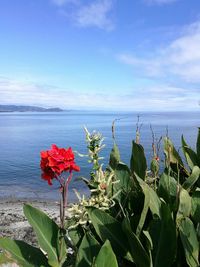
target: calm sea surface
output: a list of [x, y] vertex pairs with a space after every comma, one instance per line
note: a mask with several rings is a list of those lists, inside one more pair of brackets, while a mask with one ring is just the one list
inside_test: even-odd
[[[129, 159], [131, 151], [131, 140], [135, 138], [135, 134], [137, 118], [137, 113], [111, 113], [79, 112], [75, 112], [49, 113], [0, 113], [0, 198], [11, 197], [18, 198], [59, 199], [58, 184], [54, 180], [54, 184], [51, 188], [45, 181], [41, 179], [40, 165], [40, 151], [49, 149], [52, 144], [56, 144], [61, 147], [69, 147], [83, 154], [87, 152], [83, 127], [85, 124], [90, 131], [96, 130], [104, 134], [106, 147], [101, 155], [105, 157], [104, 162], [106, 167], [109, 152], [112, 146], [111, 130], [112, 120], [122, 118], [116, 122], [116, 140], [120, 149], [122, 161], [129, 163]], [[184, 134], [187, 141], [194, 148], [197, 134], [197, 128], [200, 127], [200, 112], [188, 112], [170, 113], [140, 113], [140, 122], [142, 123], [141, 134], [141, 143], [143, 144], [148, 159], [151, 159], [151, 149], [152, 137], [150, 127], [150, 123], [157, 137], [166, 135], [166, 128], [168, 128], [168, 133], [171, 138], [178, 149], [180, 145], [181, 134]], [[80, 158], [76, 155], [76, 162], [81, 168], [81, 173], [74, 173], [73, 180], [70, 186], [70, 200], [73, 201], [76, 199], [72, 189], [75, 188], [84, 193], [86, 189], [83, 182], [78, 181], [78, 176], [82, 176], [89, 177], [90, 165], [87, 161], [87, 158]]]

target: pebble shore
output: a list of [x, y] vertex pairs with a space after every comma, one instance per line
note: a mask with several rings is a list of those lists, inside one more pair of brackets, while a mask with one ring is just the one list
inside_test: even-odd
[[[59, 224], [59, 203], [50, 201], [40, 201], [34, 200], [34, 201], [10, 199], [0, 200], [0, 237], [9, 237], [13, 239], [22, 240], [34, 246], [38, 246], [37, 243], [36, 237], [32, 229], [27, 220], [23, 214], [23, 206], [26, 202], [32, 205], [32, 206], [40, 209], [49, 215], [53, 219]], [[0, 265], [2, 267], [11, 267], [18, 266], [15, 264]]]

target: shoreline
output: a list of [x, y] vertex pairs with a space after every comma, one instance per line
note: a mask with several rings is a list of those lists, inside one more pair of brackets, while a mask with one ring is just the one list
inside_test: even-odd
[[21, 200], [21, 199], [6, 198], [2, 199], [0, 197], [0, 237], [8, 237], [13, 239], [22, 240], [30, 244], [30, 245], [37, 246], [37, 242], [36, 237], [31, 227], [28, 222], [23, 213], [23, 204], [29, 203], [34, 207], [38, 208], [45, 212], [48, 216], [54, 220], [59, 224], [59, 202], [54, 201], [25, 199]]

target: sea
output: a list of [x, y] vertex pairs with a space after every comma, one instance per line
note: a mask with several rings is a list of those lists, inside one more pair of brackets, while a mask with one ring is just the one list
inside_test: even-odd
[[[55, 144], [60, 147], [69, 147], [81, 154], [87, 154], [87, 146], [85, 138], [84, 126], [86, 126], [90, 132], [96, 131], [101, 133], [104, 137], [105, 148], [101, 152], [103, 168], [106, 168], [109, 160], [109, 154], [112, 148], [113, 143], [112, 134], [112, 123], [115, 119], [115, 138], [120, 151], [122, 161], [129, 165], [131, 150], [131, 144], [136, 135], [136, 127], [139, 117], [140, 135], [140, 142], [144, 147], [148, 163], [150, 162], [152, 155], [152, 129], [157, 140], [161, 137], [168, 135], [174, 143], [177, 150], [181, 150], [181, 135], [183, 134], [188, 143], [191, 147], [195, 148], [198, 129], [200, 126], [200, 111], [196, 112], [112, 112], [78, 111], [40, 113], [26, 112], [0, 113], [0, 199], [5, 199], [9, 198], [18, 199], [59, 200], [59, 186], [56, 180], [53, 180], [53, 185], [49, 186], [41, 177], [40, 162], [40, 151], [50, 149], [51, 145]], [[74, 188], [82, 194], [88, 194], [87, 188], [81, 178], [82, 177], [89, 178], [91, 167], [87, 157], [81, 157], [76, 154], [76, 162], [82, 170], [78, 173], [74, 173], [69, 189], [69, 201], [77, 201], [77, 197], [74, 193]], [[159, 157], [163, 158], [162, 143]]]

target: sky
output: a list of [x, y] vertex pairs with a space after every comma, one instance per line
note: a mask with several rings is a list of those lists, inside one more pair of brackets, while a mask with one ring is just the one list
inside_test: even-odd
[[67, 109], [134, 111], [193, 111], [200, 110], [200, 0], [195, 0], [0, 0], [0, 104], [34, 105], [46, 107], [59, 107]]

